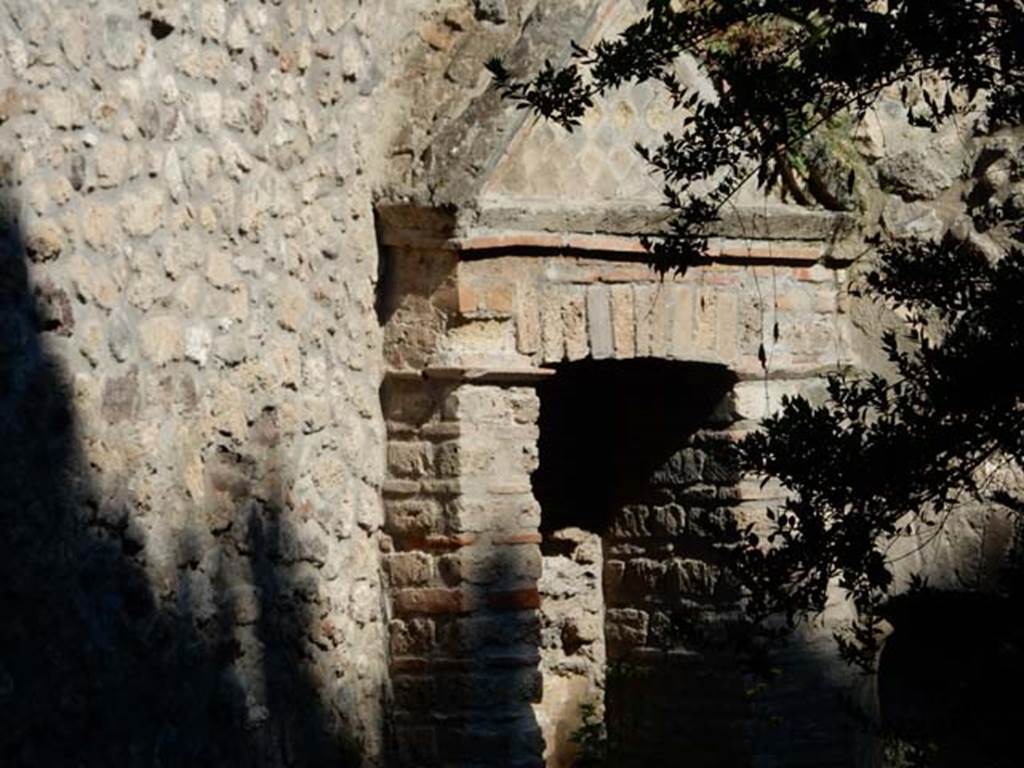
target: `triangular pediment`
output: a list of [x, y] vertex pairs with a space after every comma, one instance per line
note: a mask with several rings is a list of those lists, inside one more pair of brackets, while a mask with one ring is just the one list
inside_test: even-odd
[[[599, 232], [624, 234], [657, 233], [666, 219], [662, 179], [639, 154], [635, 146], [658, 147], [667, 133], [678, 132], [686, 111], [673, 107], [664, 87], [657, 83], [627, 83], [601, 97], [572, 131], [535, 115], [500, 96], [492, 81], [480, 74], [487, 84], [460, 114], [437, 125], [418, 186], [397, 196], [402, 204], [453, 212], [458, 223], [452, 227], [462, 233], [479, 229], [530, 228], [545, 231]], [[644, 15], [646, 0], [539, 0], [515, 45], [499, 54], [515, 76], [529, 76], [549, 60], [557, 67], [569, 60], [572, 40], [586, 47], [614, 36]], [[779, 195], [760, 190], [750, 182], [732, 200], [715, 235], [761, 239], [832, 239], [832, 214], [786, 203]], [[677, 65], [677, 78], [708, 95], [714, 91], [695, 60], [685, 58]]]

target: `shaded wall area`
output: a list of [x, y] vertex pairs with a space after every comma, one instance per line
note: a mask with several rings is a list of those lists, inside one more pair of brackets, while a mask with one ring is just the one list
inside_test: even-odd
[[608, 765], [677, 765], [683, 755], [688, 765], [747, 765], [750, 746], [744, 730], [749, 704], [740, 665], [731, 652], [728, 637], [737, 595], [723, 572], [715, 546], [729, 537], [737, 476], [729, 458], [731, 413], [728, 398], [735, 378], [725, 367], [638, 358], [632, 361], [575, 363], [565, 366], [539, 388], [541, 403], [540, 469], [532, 476], [550, 552], [569, 527], [597, 533], [603, 545], [603, 637], [607, 650], [604, 708]]
[[536, 395], [530, 388], [390, 375], [383, 384], [382, 399], [388, 430], [388, 477], [383, 490], [390, 543], [384, 556], [393, 614], [390, 629], [390, 663], [393, 691], [393, 765], [414, 768], [466, 767], [539, 768], [544, 744], [531, 705], [541, 699], [537, 581], [540, 575], [539, 510], [530, 492], [529, 475], [536, 463]]
[[1019, 764], [1020, 692], [1024, 683], [1024, 624], [1020, 612], [1020, 593], [1005, 595], [918, 589], [893, 599], [886, 613], [894, 631], [887, 637], [879, 662], [878, 689], [885, 767], [890, 768], [919, 765], [947, 768], [970, 765], [997, 768]]
[[[356, 766], [365, 760], [366, 735], [350, 720], [355, 662], [334, 651], [344, 639], [329, 623], [322, 589], [324, 553], [311, 545], [287, 497], [292, 482], [280, 453], [283, 432], [276, 406], [266, 405], [237, 442], [225, 437], [204, 448], [203, 501], [190, 511], [175, 509], [176, 497], [167, 496], [167, 508], [151, 510], [133, 493], [133, 479], [146, 465], [129, 466], [119, 479], [97, 476], [84, 444], [89, 440], [76, 407], [76, 379], [54, 348], [75, 335], [75, 298], [53, 283], [31, 281], [29, 266], [40, 255], [20, 236], [15, 201], [5, 197], [0, 208], [0, 603], [0, 708], [0, 763], [11, 766]], [[118, 421], [138, 411], [138, 375], [131, 373], [110, 383], [103, 396], [103, 415]], [[155, 539], [151, 516], [183, 521], [168, 540]], [[187, 380], [168, 373], [165, 387], [177, 389]]]

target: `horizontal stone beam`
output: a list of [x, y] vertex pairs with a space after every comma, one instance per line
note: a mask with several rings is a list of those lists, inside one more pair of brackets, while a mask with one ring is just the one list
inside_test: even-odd
[[[558, 233], [542, 231], [502, 230], [481, 230], [459, 237], [443, 237], [434, 233], [410, 230], [384, 232], [383, 242], [388, 246], [452, 251], [475, 257], [523, 252], [539, 252], [609, 254], [624, 255], [633, 260], [640, 260], [650, 254], [639, 236], [585, 233]], [[819, 243], [804, 241], [747, 241], [729, 238], [718, 238], [710, 240], [706, 258], [715, 261], [748, 261], [782, 263], [815, 263], [827, 255], [824, 246]]]

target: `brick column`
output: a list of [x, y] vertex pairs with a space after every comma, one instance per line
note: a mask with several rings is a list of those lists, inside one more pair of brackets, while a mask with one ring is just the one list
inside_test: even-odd
[[531, 493], [530, 476], [536, 465], [538, 401], [532, 388], [389, 379], [382, 393], [389, 440], [385, 509], [394, 550], [385, 556], [393, 616], [389, 629], [393, 692], [395, 764], [403, 766], [542, 766], [543, 743], [531, 706], [541, 695], [537, 580], [541, 570], [539, 508]]

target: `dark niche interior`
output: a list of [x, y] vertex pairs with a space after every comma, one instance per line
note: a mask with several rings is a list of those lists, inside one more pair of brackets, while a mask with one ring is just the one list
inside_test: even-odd
[[650, 494], [658, 473], [692, 471], [678, 451], [688, 436], [703, 426], [728, 424], [732, 416], [720, 407], [737, 379], [725, 366], [642, 358], [633, 360], [598, 361], [590, 360], [564, 364], [538, 388], [541, 402], [539, 450], [541, 463], [533, 476], [533, 491], [542, 508], [542, 532], [573, 526], [597, 532], [604, 531], [613, 512], [625, 503]]

